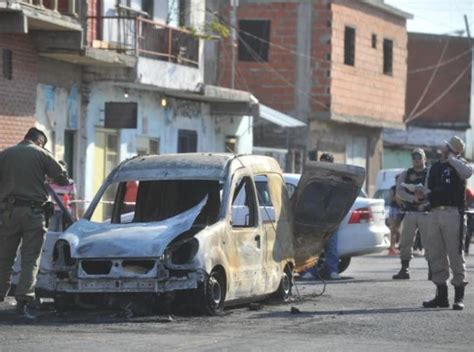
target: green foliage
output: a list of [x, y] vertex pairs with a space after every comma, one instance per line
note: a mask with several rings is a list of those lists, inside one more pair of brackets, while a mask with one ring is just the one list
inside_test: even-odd
[[214, 21], [209, 22], [204, 25], [202, 32], [200, 32], [195, 28], [187, 28], [191, 33], [194, 37], [205, 40], [214, 40], [225, 39], [230, 36], [230, 31], [228, 27], [217, 21], [213, 20]]

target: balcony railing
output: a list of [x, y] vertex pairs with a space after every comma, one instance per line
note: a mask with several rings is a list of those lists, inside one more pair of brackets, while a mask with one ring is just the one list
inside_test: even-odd
[[70, 15], [77, 16], [76, 0], [20, 0], [17, 2], [30, 5], [41, 9], [45, 9], [50, 10], [66, 15]]
[[120, 53], [151, 58], [159, 60], [172, 62], [193, 67], [198, 67], [199, 55], [199, 39], [189, 31], [172, 27], [146, 19], [139, 17], [98, 16], [94, 17], [88, 17], [88, 44], [90, 47], [107, 50], [113, 50]]

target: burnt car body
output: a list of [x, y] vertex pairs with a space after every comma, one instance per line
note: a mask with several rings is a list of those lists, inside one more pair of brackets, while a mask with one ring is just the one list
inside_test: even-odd
[[[136, 294], [171, 295], [174, 299], [185, 295], [210, 314], [220, 311], [224, 305], [248, 301], [275, 294], [286, 300], [291, 292], [292, 272], [314, 264], [328, 237], [344, 217], [359, 192], [365, 173], [364, 169], [354, 166], [312, 162], [307, 164], [296, 192], [290, 203], [280, 167], [274, 158], [251, 155], [237, 156], [229, 154], [181, 154], [136, 157], [122, 163], [108, 176], [82, 219], [75, 223], [62, 234], [51, 234], [46, 243], [37, 287], [52, 294], [58, 301], [66, 297], [93, 294]], [[266, 188], [256, 187], [255, 177], [266, 178]]]

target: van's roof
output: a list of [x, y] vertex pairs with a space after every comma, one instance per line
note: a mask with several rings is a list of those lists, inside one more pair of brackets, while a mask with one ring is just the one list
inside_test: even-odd
[[228, 153], [184, 153], [182, 154], [172, 154], [139, 156], [126, 160], [115, 169], [111, 176], [116, 181], [163, 179], [205, 179], [224, 180], [228, 169], [235, 160], [235, 169], [244, 166], [253, 168], [257, 165], [266, 165], [271, 168], [278, 164], [274, 159], [269, 157], [256, 155], [236, 155]]

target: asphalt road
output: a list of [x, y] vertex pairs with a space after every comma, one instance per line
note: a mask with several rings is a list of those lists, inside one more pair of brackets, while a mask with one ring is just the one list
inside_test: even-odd
[[[405, 281], [393, 281], [390, 276], [398, 270], [399, 258], [380, 255], [354, 258], [342, 281], [328, 283], [324, 295], [318, 298], [314, 295], [322, 290], [322, 283], [315, 281], [298, 281], [298, 288], [301, 298], [288, 305], [278, 305], [264, 304], [260, 310], [250, 310], [248, 306], [226, 310], [222, 317], [175, 317], [173, 321], [161, 316], [127, 318], [117, 312], [82, 311], [58, 315], [53, 312], [44, 312], [38, 323], [25, 324], [15, 319], [12, 306], [7, 303], [0, 304], [0, 351], [82, 351], [86, 350], [115, 351], [149, 351], [153, 350], [194, 351], [326, 351], [385, 351], [472, 351], [474, 347], [474, 288], [468, 286], [466, 290], [466, 309], [460, 312], [449, 309], [420, 309], [422, 299], [431, 299], [434, 293], [434, 286], [426, 280], [427, 270], [424, 258], [415, 258], [412, 262], [412, 279]], [[474, 275], [474, 257], [467, 257], [469, 276]], [[301, 312], [294, 315], [290, 312], [292, 307]], [[450, 286], [451, 302], [454, 295]]]

